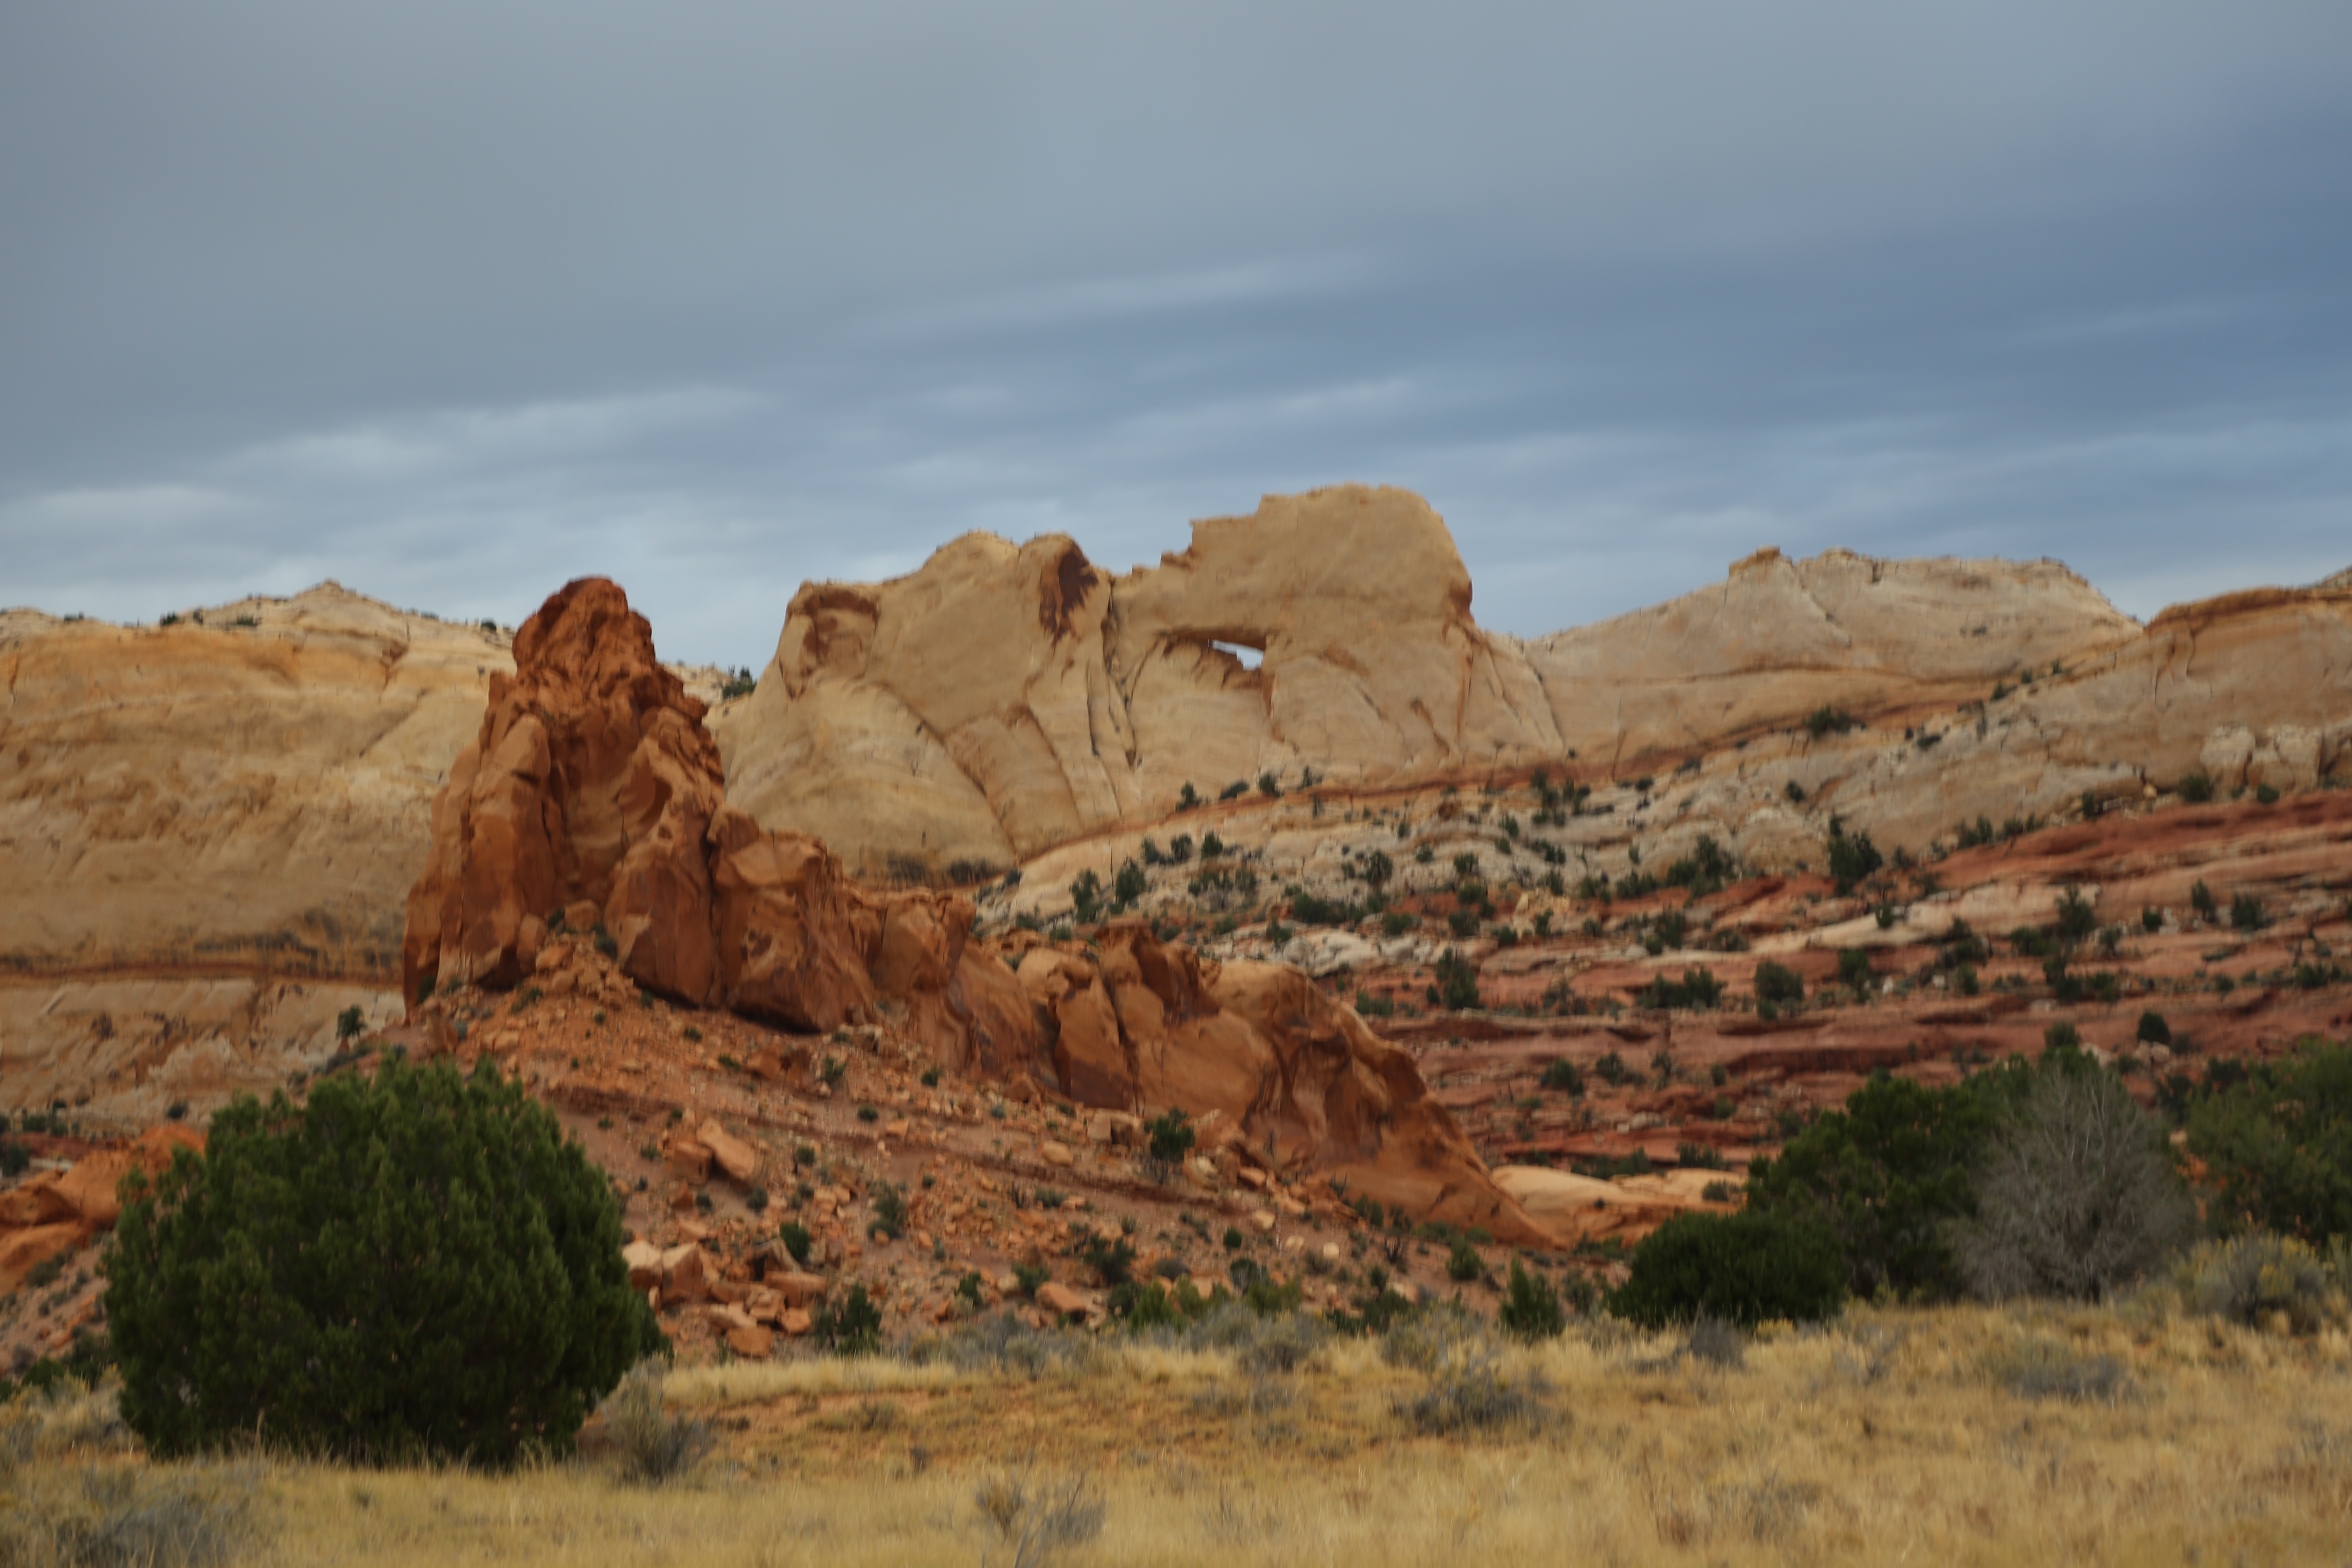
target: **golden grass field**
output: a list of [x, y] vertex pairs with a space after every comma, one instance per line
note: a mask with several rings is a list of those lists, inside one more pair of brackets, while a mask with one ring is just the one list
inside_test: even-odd
[[131, 1454], [104, 1394], [58, 1403], [24, 1399], [5, 1413], [12, 1468], [0, 1489], [20, 1521], [178, 1494], [247, 1518], [226, 1531], [236, 1561], [295, 1564], [452, 1563], [931, 1565], [1017, 1561], [982, 1501], [1018, 1527], [1006, 1480], [1024, 1473], [1031, 1496], [1079, 1485], [1101, 1508], [1099, 1535], [1053, 1558], [1074, 1564], [1765, 1563], [2352, 1563], [2352, 1345], [2339, 1328], [2295, 1339], [2129, 1304], [2116, 1309], [1854, 1309], [1828, 1329], [1761, 1334], [1736, 1367], [1675, 1353], [1680, 1341], [1581, 1325], [1537, 1350], [1498, 1344], [1478, 1331], [1442, 1352], [1496, 1356], [1491, 1373], [1545, 1383], [1543, 1423], [1449, 1436], [1422, 1436], [1397, 1408], [1430, 1386], [1431, 1373], [1391, 1362], [1372, 1341], [1330, 1341], [1297, 1372], [1247, 1373], [1230, 1353], [1105, 1343], [1037, 1374], [885, 1359], [705, 1366], [670, 1376], [668, 1410], [711, 1424], [720, 1444], [696, 1470], [657, 1488], [625, 1482], [591, 1436], [580, 1458], [501, 1476], [429, 1468], [374, 1471], [280, 1460], [149, 1467]]

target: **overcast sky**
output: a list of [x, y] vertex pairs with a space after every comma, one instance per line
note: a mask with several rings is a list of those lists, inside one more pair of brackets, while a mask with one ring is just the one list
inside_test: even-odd
[[0, 602], [123, 619], [331, 578], [397, 604], [513, 623], [571, 576], [611, 574], [652, 619], [665, 657], [761, 665], [802, 580], [898, 574], [961, 531], [1066, 531], [1115, 570], [1185, 545], [1191, 519], [1251, 510], [1261, 494], [1353, 479], [1412, 487], [1446, 516], [1472, 571], [1482, 624], [1533, 635], [1698, 587], [1753, 548], [2061, 557], [2135, 615], [2235, 585], [2309, 581], [2352, 564], [2352, 7], [2340, 0], [1447, 4], [759, 3], [85, 3], [0, 5]]

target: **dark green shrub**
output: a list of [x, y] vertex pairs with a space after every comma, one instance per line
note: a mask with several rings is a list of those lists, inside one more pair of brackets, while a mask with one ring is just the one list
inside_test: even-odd
[[2143, 1012], [2138, 1021], [2136, 1038], [2139, 1042], [2169, 1047], [2172, 1043], [2172, 1034], [2163, 1015], [2151, 1010]]
[[361, 1036], [365, 1029], [363, 1011], [359, 1005], [353, 1005], [344, 1009], [338, 1015], [336, 1024], [336, 1034], [338, 1041], [349, 1041]]
[[1511, 1260], [1505, 1294], [1498, 1311], [1498, 1322], [1505, 1332], [1529, 1344], [1558, 1336], [1565, 1331], [1566, 1318], [1557, 1290], [1542, 1275], [1527, 1270], [1516, 1255]]
[[1808, 718], [1804, 726], [1809, 734], [1816, 740], [1832, 733], [1843, 733], [1859, 727], [1862, 722], [1843, 710], [1824, 705]]
[[1456, 1011], [1477, 1008], [1481, 1002], [1475, 966], [1459, 956], [1454, 949], [1448, 948], [1441, 955], [1435, 966], [1437, 1002], [1444, 1008]]
[[1771, 1320], [1814, 1321], [1834, 1314], [1845, 1300], [1845, 1268], [1835, 1240], [1825, 1227], [1809, 1219], [1756, 1210], [1727, 1215], [1690, 1213], [1671, 1219], [1634, 1251], [1627, 1281], [1604, 1298], [1611, 1314], [1653, 1329], [1708, 1318], [1748, 1327]]
[[1143, 867], [1130, 858], [1120, 865], [1116, 875], [1113, 892], [1115, 904], [1121, 909], [1133, 905], [1144, 896], [1148, 887], [1147, 874]]
[[370, 1460], [434, 1455], [506, 1465], [528, 1448], [567, 1449], [584, 1417], [634, 1363], [664, 1343], [643, 1297], [627, 1285], [619, 1216], [605, 1180], [550, 1114], [489, 1068], [466, 1079], [446, 1065], [414, 1069], [395, 1060], [370, 1079], [350, 1074], [318, 1082], [305, 1106], [241, 1098], [215, 1117], [204, 1157], [183, 1151], [152, 1190], [135, 1176], [107, 1264], [109, 1316], [123, 1373], [122, 1415], [156, 1455], [180, 1455], [265, 1434], [288, 1448]]
[[1605, 1054], [1596, 1061], [1595, 1072], [1612, 1087], [1622, 1085], [1627, 1079], [1628, 1070], [1620, 1053], [1612, 1050]]
[[2294, 1057], [2256, 1066], [2247, 1076], [2224, 1087], [2210, 1087], [2216, 1075], [2208, 1068], [2209, 1092], [2190, 1103], [2188, 1115], [2189, 1150], [2202, 1162], [2217, 1198], [2211, 1207], [2225, 1227], [2258, 1227], [2317, 1244], [2330, 1237], [2352, 1235], [2352, 1047], [2306, 1039]]
[[1583, 1078], [1573, 1063], [1563, 1058], [1547, 1065], [1540, 1078], [1541, 1087], [1549, 1090], [1566, 1093], [1574, 1098], [1580, 1098], [1584, 1092]]
[[1866, 831], [1849, 835], [1832, 819], [1832, 831], [1826, 844], [1827, 862], [1831, 876], [1840, 895], [1848, 893], [1881, 868], [1884, 859]]
[[2263, 900], [2250, 893], [2241, 892], [2233, 896], [2229, 921], [2232, 929], [2244, 931], [2259, 931], [2270, 923]]
[[821, 1307], [812, 1321], [811, 1338], [821, 1347], [841, 1356], [870, 1354], [879, 1348], [882, 1321], [878, 1306], [872, 1301], [865, 1284], [854, 1285], [838, 1306], [829, 1302]]
[[904, 1194], [897, 1187], [887, 1183], [877, 1184], [872, 1203], [874, 1232], [891, 1240], [898, 1239], [907, 1227], [908, 1219]]
[[2210, 776], [2200, 769], [2184, 775], [2176, 785], [2176, 791], [2184, 802], [2190, 804], [2208, 804], [2214, 798], [2216, 785]]
[[2077, 889], [2070, 887], [2063, 890], [2056, 905], [2056, 932], [2061, 941], [2069, 944], [2077, 944], [2088, 939], [2095, 931], [2097, 924], [2095, 908]]
[[2255, 796], [2259, 804], [2265, 805], [2275, 805], [2281, 796], [2280, 792], [2274, 785], [2265, 783], [2256, 786]]
[[1183, 1161], [1195, 1145], [1196, 1134], [1189, 1123], [1187, 1113], [1181, 1108], [1173, 1108], [1146, 1123], [1148, 1158], [1153, 1163], [1160, 1179], [1164, 1182]]
[[1475, 1247], [1465, 1238], [1457, 1238], [1453, 1244], [1446, 1265], [1448, 1277], [1458, 1282], [1466, 1282], [1479, 1279], [1484, 1272], [1484, 1263]]
[[1794, 1005], [1801, 1003], [1804, 994], [1803, 979], [1792, 969], [1769, 959], [1758, 963], [1754, 978], [1754, 993], [1759, 1002], [1769, 1002], [1778, 1005]]
[[1114, 1288], [1128, 1283], [1131, 1276], [1136, 1255], [1133, 1246], [1124, 1237], [1109, 1242], [1099, 1237], [1088, 1237], [1078, 1251], [1079, 1260], [1094, 1270], [1104, 1287]]
[[1838, 966], [1840, 982], [1858, 993], [1865, 993], [1871, 988], [1874, 976], [1868, 952], [1861, 949], [1843, 949], [1838, 953]]
[[1943, 1234], [1948, 1224], [1974, 1212], [1969, 1165], [1997, 1121], [1998, 1107], [1969, 1088], [1931, 1089], [1906, 1079], [1877, 1076], [1850, 1096], [1843, 1111], [1826, 1111], [1786, 1143], [1780, 1156], [1753, 1163], [1747, 1192], [1750, 1209], [1813, 1220], [1832, 1233], [1843, 1258], [1849, 1289], [1860, 1297], [1888, 1289], [1905, 1297], [1938, 1298], [1958, 1294], [1961, 1278]]
[[2200, 879], [2192, 885], [2190, 891], [2190, 900], [2193, 911], [2200, 917], [2209, 921], [2215, 920], [2217, 913], [2217, 905], [2214, 896], [2204, 881]]
[[1722, 994], [1722, 983], [1706, 967], [1685, 968], [1681, 982], [1672, 982], [1661, 973], [1637, 995], [1637, 1005], [1649, 1008], [1708, 1010], [1718, 1005]]

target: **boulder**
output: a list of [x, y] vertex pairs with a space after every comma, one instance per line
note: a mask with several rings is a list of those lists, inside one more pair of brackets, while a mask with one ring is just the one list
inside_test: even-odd
[[772, 1352], [774, 1334], [767, 1328], [755, 1323], [729, 1328], [724, 1336], [725, 1343], [734, 1354], [751, 1360], [766, 1360]]
[[827, 1281], [821, 1276], [795, 1270], [771, 1274], [765, 1276], [765, 1283], [774, 1289], [788, 1308], [804, 1307], [821, 1300], [827, 1291]]
[[632, 1240], [622, 1248], [622, 1255], [631, 1288], [641, 1290], [661, 1284], [664, 1277], [663, 1257], [661, 1249], [644, 1240]]
[[674, 1138], [664, 1154], [665, 1168], [668, 1174], [697, 1187], [707, 1182], [713, 1161], [713, 1151], [697, 1139]]
[[1056, 1317], [1065, 1319], [1087, 1315], [1093, 1309], [1092, 1303], [1080, 1292], [1060, 1282], [1048, 1280], [1039, 1286], [1034, 1299], [1038, 1306]]
[[686, 1302], [709, 1299], [718, 1271], [713, 1260], [697, 1246], [689, 1245], [665, 1252], [662, 1260], [662, 1294], [665, 1303]]
[[63, 1222], [0, 1231], [0, 1296], [18, 1289], [34, 1268], [54, 1258], [77, 1251], [93, 1238], [93, 1228], [76, 1218]]
[[761, 1167], [760, 1154], [751, 1145], [731, 1135], [716, 1120], [707, 1120], [698, 1131], [697, 1139], [709, 1152], [711, 1158], [732, 1182], [749, 1187]]

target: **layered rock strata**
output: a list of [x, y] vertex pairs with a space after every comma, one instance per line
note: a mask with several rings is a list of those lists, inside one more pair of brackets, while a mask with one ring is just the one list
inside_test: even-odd
[[1047, 535], [1019, 547], [984, 534], [959, 538], [909, 576], [877, 585], [808, 584], [796, 595], [760, 689], [719, 727], [731, 800], [767, 826], [818, 834], [864, 876], [970, 882], [1086, 836], [1166, 817], [1188, 784], [1205, 795], [1259, 776], [1383, 786], [1575, 761], [1606, 770], [1794, 722], [1826, 704], [1862, 709], [1948, 701], [2022, 668], [2072, 663], [2134, 639], [2139, 628], [2056, 563], [1874, 560], [1842, 551], [1795, 563], [1769, 549], [1735, 565], [1724, 584], [1627, 616], [1527, 642], [1482, 631], [1471, 615], [1471, 581], [1442, 519], [1404, 490], [1344, 486], [1264, 501], [1255, 514], [1196, 522], [1190, 548], [1121, 576], [1100, 572], [1067, 537]]
[[1134, 925], [1114, 929], [1097, 956], [1029, 939], [1001, 952], [971, 941], [974, 907], [961, 896], [922, 890], [879, 894], [852, 881], [825, 846], [803, 833], [768, 831], [721, 801], [720, 767], [698, 701], [653, 660], [650, 629], [611, 583], [586, 579], [556, 594], [516, 635], [517, 674], [494, 683], [489, 709], [435, 805], [432, 852], [410, 899], [404, 987], [411, 998], [465, 985], [508, 986], [536, 972], [556, 930], [596, 927], [622, 973], [647, 990], [809, 1030], [885, 1022], [957, 1072], [1129, 1112], [1183, 1108], [1240, 1140], [1268, 1167], [1338, 1169], [1375, 1196], [1520, 1240], [1544, 1237], [1496, 1187], [1445, 1112], [1428, 1099], [1408, 1058], [1286, 965], [1213, 965]]

